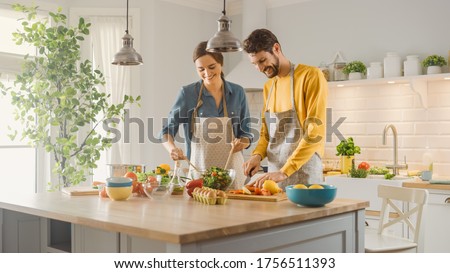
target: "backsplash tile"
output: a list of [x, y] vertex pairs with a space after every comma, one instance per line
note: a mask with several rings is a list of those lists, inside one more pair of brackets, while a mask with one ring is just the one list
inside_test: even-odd
[[[423, 108], [420, 97], [411, 88], [408, 84], [366, 86], [360, 87], [345, 87], [341, 88], [331, 87], [329, 91], [328, 106], [332, 111], [332, 125], [341, 117], [345, 117], [344, 122], [338, 128], [344, 137], [353, 137], [357, 145], [361, 146], [362, 153], [356, 156], [358, 162], [367, 161], [374, 166], [381, 166], [385, 164], [391, 164], [393, 157], [392, 131], [388, 133], [387, 145], [382, 145], [382, 135], [384, 127], [388, 124], [394, 124], [398, 132], [398, 159], [402, 164], [405, 156], [410, 170], [419, 170], [425, 168], [422, 155], [426, 152], [430, 153], [433, 159], [434, 172], [439, 175], [450, 176], [450, 81], [434, 81], [428, 83], [428, 108]], [[263, 106], [262, 92], [247, 92], [251, 116], [260, 118], [261, 111]], [[326, 143], [324, 160], [338, 161], [335, 146], [341, 141], [333, 134], [331, 141]], [[251, 153], [251, 147], [246, 153]]]

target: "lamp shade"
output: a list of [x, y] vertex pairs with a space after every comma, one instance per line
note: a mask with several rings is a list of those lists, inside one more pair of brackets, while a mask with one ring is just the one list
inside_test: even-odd
[[143, 64], [142, 56], [138, 53], [136, 51], [133, 47], [133, 38], [127, 31], [125, 35], [122, 38], [123, 42], [123, 46], [120, 50], [120, 51], [115, 54], [114, 57], [112, 64], [117, 65], [139, 65]]
[[206, 51], [211, 52], [229, 52], [242, 51], [242, 47], [240, 41], [230, 32], [230, 28], [231, 22], [226, 15], [222, 15], [218, 21], [218, 31], [212, 38], [208, 40], [207, 44]]

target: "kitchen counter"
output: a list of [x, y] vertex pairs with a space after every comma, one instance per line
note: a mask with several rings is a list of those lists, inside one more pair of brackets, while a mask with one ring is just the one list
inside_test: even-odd
[[405, 182], [402, 185], [404, 186], [402, 187], [415, 188], [431, 189], [438, 190], [450, 190], [450, 184], [432, 184], [426, 181], [423, 181], [419, 179], [417, 181]]
[[[285, 232], [287, 236], [293, 235], [293, 238], [285, 237], [288, 243], [303, 236], [299, 233], [293, 234], [289, 230], [304, 230], [305, 236], [316, 231], [309, 230], [311, 226], [317, 225], [319, 232], [326, 232], [319, 237], [325, 237], [330, 233], [342, 232], [342, 238], [335, 239], [348, 241], [341, 251], [348, 252], [363, 252], [364, 209], [369, 205], [367, 201], [362, 201], [346, 199], [337, 199], [324, 207], [318, 208], [310, 208], [298, 207], [289, 201], [269, 202], [238, 200], [231, 199], [224, 205], [207, 205], [197, 202], [186, 196], [172, 196], [165, 200], [160, 200], [137, 197], [133, 197], [126, 201], [114, 201], [96, 196], [71, 196], [56, 192], [38, 194], [15, 196], [0, 195], [0, 209], [36, 216], [43, 219], [52, 219], [70, 223], [75, 230], [74, 234], [84, 234], [76, 231], [76, 226], [91, 229], [116, 233], [126, 237], [131, 242], [130, 238], [147, 240], [149, 244], [156, 242], [166, 244], [165, 251], [189, 252], [214, 251], [203, 246], [206, 241], [209, 245], [213, 242], [220, 244], [233, 238], [237, 239], [250, 236], [273, 236], [278, 233], [277, 237]], [[346, 225], [346, 231], [333, 230], [332, 221], [339, 221]], [[127, 244], [126, 248], [120, 247], [119, 251], [129, 251], [131, 247]], [[243, 252], [248, 251], [244, 248], [235, 248], [234, 251]], [[250, 251], [271, 251], [267, 249], [248, 249]], [[330, 244], [329, 253], [337, 250]], [[331, 220], [329, 227], [321, 227]], [[72, 247], [72, 252], [80, 250]], [[191, 248], [182, 248], [187, 245]], [[354, 237], [349, 236], [349, 231]], [[122, 237], [119, 242], [124, 242]]]

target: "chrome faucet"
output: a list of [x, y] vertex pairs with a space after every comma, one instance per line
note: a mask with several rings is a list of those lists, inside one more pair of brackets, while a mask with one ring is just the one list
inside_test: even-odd
[[386, 168], [389, 168], [393, 170], [393, 174], [398, 175], [399, 173], [399, 169], [407, 169], [406, 158], [405, 159], [405, 164], [398, 164], [398, 148], [397, 131], [396, 127], [392, 124], [389, 124], [385, 126], [383, 133], [383, 145], [386, 145], [386, 139], [388, 130], [391, 129], [393, 134], [394, 139], [393, 140], [393, 164], [391, 165], [386, 165]]

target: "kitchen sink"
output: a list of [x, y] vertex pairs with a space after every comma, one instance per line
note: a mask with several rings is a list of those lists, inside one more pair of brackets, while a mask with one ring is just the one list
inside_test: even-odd
[[352, 178], [345, 175], [338, 175], [334, 176], [329, 176], [325, 177], [325, 183], [328, 184], [335, 185], [337, 188], [337, 193], [336, 198], [342, 198], [363, 200], [367, 200], [370, 202], [369, 206], [366, 210], [380, 211], [381, 207], [381, 199], [377, 195], [377, 189], [380, 184], [386, 185], [397, 186], [402, 187], [403, 182], [409, 182], [414, 181], [414, 177], [401, 176], [397, 176], [390, 180], [384, 179], [384, 176], [380, 175], [372, 175], [367, 178]]

